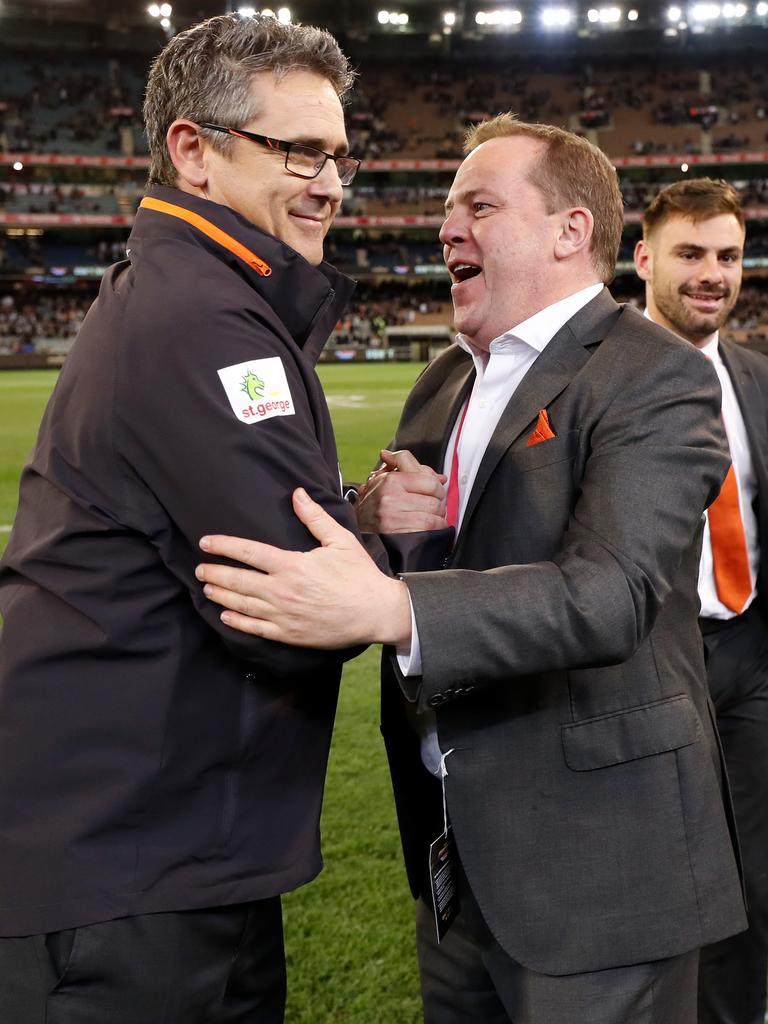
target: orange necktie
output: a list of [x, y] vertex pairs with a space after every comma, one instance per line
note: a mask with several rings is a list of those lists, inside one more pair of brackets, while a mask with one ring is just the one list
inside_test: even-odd
[[735, 472], [731, 465], [718, 496], [710, 507], [708, 512], [715, 584], [718, 597], [725, 606], [740, 614], [753, 589], [748, 558], [746, 538], [739, 508], [738, 489]]

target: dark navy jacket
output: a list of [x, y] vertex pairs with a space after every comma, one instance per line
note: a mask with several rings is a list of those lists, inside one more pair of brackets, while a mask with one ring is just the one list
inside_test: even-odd
[[129, 259], [110, 268], [57, 383], [22, 481], [18, 516], [0, 570], [0, 611], [5, 619], [0, 645], [0, 935], [21, 935], [51, 931], [132, 914], [228, 904], [271, 896], [305, 883], [321, 869], [318, 821], [341, 665], [349, 653], [295, 649], [236, 633], [224, 626], [194, 576], [200, 536], [212, 532], [245, 536], [293, 549], [310, 549], [315, 543], [291, 511], [291, 491], [301, 484], [339, 521], [355, 530], [351, 509], [342, 499], [336, 449], [328, 409], [313, 365], [354, 285], [324, 264], [318, 268], [226, 207], [167, 188], [152, 188], [155, 209], [140, 209], [129, 243]]

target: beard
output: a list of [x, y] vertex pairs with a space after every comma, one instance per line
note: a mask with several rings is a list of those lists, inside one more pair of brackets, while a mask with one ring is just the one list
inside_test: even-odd
[[[717, 332], [727, 320], [738, 298], [738, 289], [734, 290], [727, 287], [718, 289], [700, 287], [695, 290], [683, 287], [677, 288], [670, 287], [657, 292], [654, 287], [654, 296], [657, 307], [676, 333], [685, 338], [701, 340]], [[723, 301], [718, 309], [709, 312], [695, 309], [685, 298], [692, 294], [722, 297]]]

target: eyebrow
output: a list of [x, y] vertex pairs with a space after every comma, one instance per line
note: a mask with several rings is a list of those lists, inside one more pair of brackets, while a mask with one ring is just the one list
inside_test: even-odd
[[349, 147], [348, 142], [341, 143], [333, 150], [326, 149], [327, 144], [324, 140], [314, 137], [302, 136], [298, 136], [289, 140], [292, 143], [305, 146], [316, 149], [322, 152], [332, 152], [336, 156], [347, 156], [349, 153]]
[[[701, 246], [694, 243], [689, 243], [683, 242], [674, 246], [672, 251], [675, 253], [680, 253], [684, 251], [691, 251], [698, 254], [702, 254], [707, 251], [707, 247]], [[744, 250], [736, 245], [715, 250], [720, 255], [742, 255]]]

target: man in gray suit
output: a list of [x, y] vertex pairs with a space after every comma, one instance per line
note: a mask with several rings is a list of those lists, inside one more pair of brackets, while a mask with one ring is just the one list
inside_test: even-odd
[[413, 548], [442, 534], [449, 540], [441, 565], [392, 580], [379, 572], [351, 535], [331, 521], [302, 491], [294, 496], [294, 509], [323, 546], [305, 555], [233, 538], [203, 538], [203, 551], [240, 561], [260, 571], [207, 565], [197, 571], [229, 625], [264, 637], [317, 646], [377, 641], [394, 646], [385, 675], [383, 720], [409, 877], [419, 899], [418, 940], [426, 1022], [442, 1024], [694, 1024], [698, 947], [744, 928], [743, 901], [722, 798], [723, 768], [711, 721], [697, 614], [696, 580], [702, 512], [717, 493], [728, 465], [719, 413], [719, 391], [713, 370], [694, 348], [613, 301], [604, 286], [612, 277], [624, 214], [614, 171], [604, 154], [571, 133], [502, 116], [469, 132], [466, 158], [449, 193], [441, 236], [450, 277], [459, 339], [423, 373], [406, 403], [395, 443], [402, 449], [362, 492], [359, 519], [365, 527], [426, 530], [392, 537]]
[[699, 980], [699, 1024], [763, 1024], [766, 1010], [766, 974], [768, 967], [768, 631], [766, 627], [767, 561], [763, 556], [768, 539], [768, 360], [718, 336], [739, 296], [745, 229], [738, 193], [726, 182], [703, 179], [682, 180], [660, 191], [644, 216], [643, 237], [634, 251], [638, 275], [646, 282], [647, 315], [696, 347], [711, 360], [722, 386], [722, 410], [733, 466], [718, 498], [708, 511], [699, 572], [700, 623], [707, 654], [707, 674], [728, 771], [743, 862], [749, 929], [701, 950]]

